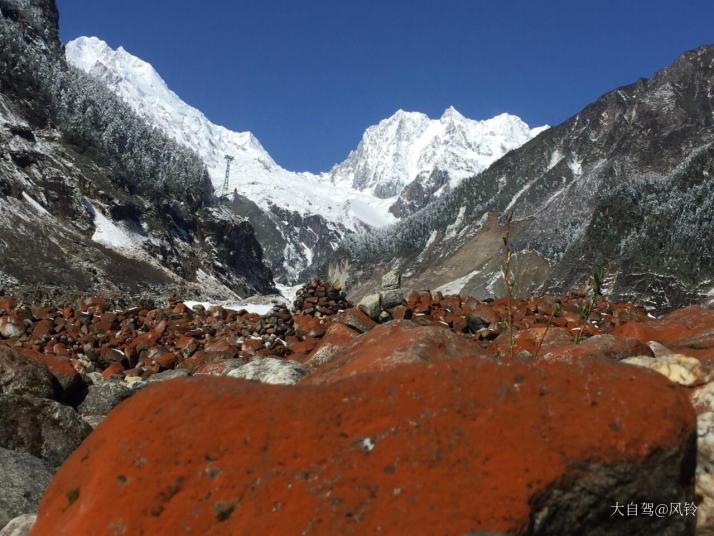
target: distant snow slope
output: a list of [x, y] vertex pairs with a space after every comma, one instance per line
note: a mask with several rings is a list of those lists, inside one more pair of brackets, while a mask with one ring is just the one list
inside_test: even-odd
[[531, 129], [517, 117], [505, 113], [483, 122], [467, 119], [452, 107], [448, 108], [440, 119], [430, 119], [422, 113], [398, 111], [391, 117], [367, 129], [357, 149], [351, 152], [347, 159], [327, 173], [319, 174], [290, 172], [278, 165], [250, 132], [235, 132], [210, 122], [201, 112], [182, 101], [167, 85], [150, 64], [132, 55], [121, 47], [114, 50], [97, 37], [79, 37], [66, 45], [66, 57], [71, 64], [101, 80], [153, 124], [180, 142], [195, 149], [206, 162], [214, 185], [219, 191], [225, 174], [225, 155], [234, 156], [229, 186], [266, 209], [272, 204], [304, 215], [318, 214], [351, 230], [361, 229], [360, 222], [379, 227], [393, 222], [395, 218], [388, 210], [401, 189], [419, 175], [437, 168], [447, 172], [453, 182], [481, 171], [508, 151], [523, 144], [543, 129]]
[[478, 121], [466, 118], [453, 107], [448, 107], [439, 119], [431, 119], [423, 113], [399, 110], [392, 116], [367, 129], [357, 149], [351, 152], [347, 159], [333, 168], [330, 173], [333, 181], [344, 187], [352, 187], [373, 192], [378, 198], [386, 198], [398, 194], [403, 187], [421, 175], [428, 175], [435, 169], [446, 171], [451, 179], [451, 186], [455, 186], [462, 179], [479, 173], [507, 152], [518, 147], [548, 127], [532, 129], [518, 117], [504, 113], [488, 120]]

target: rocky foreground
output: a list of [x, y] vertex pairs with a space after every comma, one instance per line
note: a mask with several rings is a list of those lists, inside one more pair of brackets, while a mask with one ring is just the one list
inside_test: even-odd
[[695, 305], [655, 319], [637, 304], [613, 304], [598, 296], [574, 293], [561, 297], [486, 301], [425, 291], [403, 293], [397, 274], [387, 274], [381, 291], [354, 307], [339, 290], [316, 279], [299, 291], [292, 308], [278, 303], [268, 315], [174, 303], [168, 307], [116, 311], [96, 296], [65, 307], [28, 306], [0, 297], [0, 528], [1, 536], [31, 534], [415, 534], [695, 534], [707, 534], [714, 524], [714, 381], [714, 310]]

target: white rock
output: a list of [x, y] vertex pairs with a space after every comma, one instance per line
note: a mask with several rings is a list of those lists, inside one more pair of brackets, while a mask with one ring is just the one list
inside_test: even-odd
[[660, 357], [674, 354], [674, 352], [662, 344], [656, 341], [649, 341], [647, 344], [653, 352], [655, 357]]
[[294, 385], [299, 382], [309, 371], [307, 367], [296, 361], [266, 357], [252, 361], [229, 372], [227, 376], [235, 378], [241, 378], [269, 384]]
[[665, 376], [672, 381], [684, 386], [695, 386], [704, 384], [709, 380], [709, 376], [702, 367], [698, 359], [680, 354], [673, 354], [658, 357], [640, 356], [625, 358], [622, 362], [633, 365], [651, 369]]
[[698, 453], [695, 492], [703, 498], [698, 506], [697, 515], [697, 525], [702, 528], [711, 526], [714, 522], [714, 412], [708, 411], [698, 415], [697, 423], [698, 433], [698, 439], [697, 443]]
[[0, 536], [27, 536], [30, 532], [36, 520], [36, 514], [23, 514], [11, 520], [0, 532]]

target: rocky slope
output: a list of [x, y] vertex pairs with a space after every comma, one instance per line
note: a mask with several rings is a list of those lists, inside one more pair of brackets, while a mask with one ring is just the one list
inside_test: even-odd
[[[400, 111], [366, 130], [358, 147], [341, 163], [328, 172], [320, 174], [291, 172], [279, 166], [250, 132], [235, 132], [210, 122], [200, 111], [188, 105], [172, 92], [152, 66], [121, 48], [114, 50], [95, 37], [82, 37], [67, 43], [66, 56], [69, 62], [103, 83], [151, 123], [181, 144], [195, 149], [207, 165], [214, 188], [220, 194], [225, 176], [225, 155], [233, 157], [229, 186], [230, 205], [236, 213], [250, 218], [273, 271], [283, 282], [295, 281], [309, 268], [322, 264], [330, 258], [339, 240], [347, 234], [384, 226], [422, 207], [465, 177], [479, 172], [508, 151], [519, 146], [544, 129], [531, 129], [517, 117], [506, 114], [484, 121], [469, 120], [450, 107], [440, 119], [430, 119], [422, 113]], [[441, 180], [431, 179], [436, 172]]]
[[711, 530], [714, 500], [710, 469], [713, 463], [714, 311], [695, 305], [655, 319], [639, 305], [611, 303], [594, 295], [487, 301], [436, 292], [403, 292], [398, 277], [386, 277], [380, 308], [353, 307], [340, 291], [316, 279], [302, 287], [292, 309], [279, 305], [265, 315], [176, 303], [164, 308], [111, 311], [105, 299], [89, 298], [60, 307], [28, 306], [10, 298], [0, 299], [0, 456], [8, 460], [0, 487], [0, 520], [32, 525], [37, 498], [59, 463], [63, 463], [43, 497], [33, 534], [101, 533], [108, 523], [130, 533], [168, 531], [188, 526], [201, 533], [290, 531], [298, 525], [304, 533], [373, 531], [454, 534], [471, 532], [533, 534], [695, 534]]
[[94, 291], [117, 297], [146, 294], [163, 297], [169, 287], [227, 297], [273, 291], [271, 273], [262, 260], [262, 252], [251, 225], [215, 202], [203, 161], [145, 123], [103, 86], [66, 64], [57, 33], [57, 11], [53, 1], [1, 0], [0, 14], [0, 288], [30, 295], [64, 295]]
[[[373, 280], [375, 265], [401, 268], [413, 288], [436, 288], [482, 296], [501, 295], [504, 290], [501, 272], [504, 255], [502, 239], [508, 212], [514, 213], [509, 236], [516, 293], [520, 295], [546, 290], [560, 291], [581, 285], [590, 274], [604, 270], [605, 290], [616, 298], [641, 299], [645, 304], [663, 309], [690, 303], [711, 292], [714, 285], [714, 208], [714, 114], [714, 46], [687, 52], [651, 78], [609, 92], [562, 124], [552, 128], [500, 159], [483, 173], [467, 179], [433, 205], [390, 227], [345, 244], [344, 256], [353, 260], [353, 276], [357, 284]], [[369, 292], [369, 283], [353, 290], [356, 296]]]

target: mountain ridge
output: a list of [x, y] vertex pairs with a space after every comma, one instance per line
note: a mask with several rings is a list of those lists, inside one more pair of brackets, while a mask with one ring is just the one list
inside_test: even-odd
[[591, 273], [604, 268], [608, 275], [605, 288], [616, 299], [638, 299], [656, 309], [670, 308], [700, 300], [709, 293], [714, 277], [712, 231], [714, 196], [712, 181], [714, 150], [714, 47], [704, 46], [680, 55], [673, 63], [650, 77], [608, 92], [576, 114], [509, 153], [480, 174], [467, 179], [433, 205], [363, 240], [347, 240], [340, 255], [353, 261], [356, 296], [371, 291], [365, 274], [375, 274], [375, 266], [403, 269], [414, 288], [442, 288], [488, 298], [504, 292], [501, 270], [506, 214], [512, 211], [511, 242], [516, 288], [520, 294], [563, 291], [583, 284]]
[[[312, 266], [323, 262], [333, 253], [336, 242], [348, 234], [388, 225], [440, 195], [444, 188], [432, 186], [426, 178], [436, 170], [449, 174], [451, 185], [482, 169], [507, 151], [521, 144], [543, 129], [531, 129], [519, 119], [506, 115], [483, 121], [469, 120], [450, 107], [440, 119], [429, 119], [424, 113], [400, 111], [367, 129], [358, 146], [346, 160], [325, 173], [291, 172], [278, 165], [251, 132], [236, 132], [210, 122], [203, 113], [182, 101], [165, 83], [150, 64], [130, 54], [120, 47], [116, 51], [96, 37], [80, 37], [66, 44], [66, 57], [70, 63], [104, 83], [141, 115], [181, 144], [195, 148], [207, 164], [214, 188], [220, 193], [225, 175], [225, 154], [233, 157], [228, 192], [237, 192], [241, 198], [233, 206], [259, 215], [265, 226], [256, 230], [274, 272], [284, 279], [295, 281]], [[413, 123], [414, 129], [400, 132], [400, 140], [389, 139], [390, 122]], [[414, 139], [429, 131], [425, 144], [426, 154], [407, 154], [415, 144]], [[402, 200], [399, 193], [415, 181], [419, 183], [419, 196], [407, 191], [408, 201]], [[374, 146], [391, 147], [382, 155]]]

